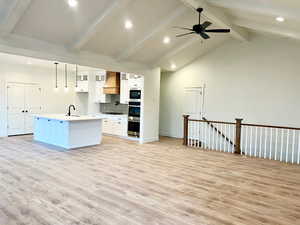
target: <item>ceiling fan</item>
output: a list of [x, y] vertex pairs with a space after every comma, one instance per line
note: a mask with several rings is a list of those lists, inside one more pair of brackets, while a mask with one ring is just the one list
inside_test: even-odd
[[193, 28], [177, 27], [173, 27], [175, 28], [179, 28], [179, 29], [191, 31], [191, 32], [186, 33], [178, 35], [176, 35], [176, 37], [180, 37], [192, 34], [196, 34], [200, 35], [203, 39], [208, 39], [211, 37], [205, 33], [229, 33], [230, 31], [230, 29], [207, 29], [212, 23], [208, 21], [205, 21], [202, 25], [201, 22], [201, 13], [203, 12], [203, 8], [198, 8], [197, 10], [199, 14], [199, 23], [193, 26]]

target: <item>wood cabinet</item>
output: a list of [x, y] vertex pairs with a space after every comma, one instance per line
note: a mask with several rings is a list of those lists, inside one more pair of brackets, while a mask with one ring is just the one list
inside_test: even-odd
[[107, 71], [106, 74], [106, 83], [104, 89], [104, 93], [107, 94], [120, 94], [120, 74], [119, 72], [115, 72]]

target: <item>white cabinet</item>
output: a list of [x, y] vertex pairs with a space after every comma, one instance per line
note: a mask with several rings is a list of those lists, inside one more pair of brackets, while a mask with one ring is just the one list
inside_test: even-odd
[[110, 103], [111, 101], [111, 96], [106, 94], [104, 94], [104, 89], [103, 89], [105, 85], [106, 79], [106, 74], [104, 73], [102, 74], [97, 74], [96, 77], [96, 83], [95, 98], [95, 102], [98, 103]]
[[121, 73], [121, 85], [120, 89], [121, 87], [120, 94], [120, 103], [123, 104], [128, 104], [129, 102], [129, 94], [130, 90], [129, 85], [129, 74], [123, 73]]
[[143, 77], [138, 75], [130, 74], [129, 77], [129, 89], [143, 89]]
[[81, 93], [87, 93], [89, 90], [88, 75], [87, 73], [79, 75], [77, 77], [77, 85], [76, 92]]
[[120, 136], [126, 137], [127, 135], [128, 120], [127, 117], [123, 116], [122, 117], [114, 116], [110, 116], [112, 117], [103, 120], [103, 133]]

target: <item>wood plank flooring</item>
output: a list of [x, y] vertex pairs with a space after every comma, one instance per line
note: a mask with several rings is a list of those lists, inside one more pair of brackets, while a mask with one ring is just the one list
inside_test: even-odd
[[300, 166], [290, 165], [274, 161], [247, 158], [231, 154], [204, 151], [183, 147], [178, 140], [163, 138], [161, 142], [142, 145], [133, 142], [105, 136], [102, 146], [66, 151], [33, 142], [31, 136], [4, 138], [0, 139], [0, 225], [185, 225], [229, 225], [233, 224], [246, 225], [273, 224], [278, 225], [300, 224]]

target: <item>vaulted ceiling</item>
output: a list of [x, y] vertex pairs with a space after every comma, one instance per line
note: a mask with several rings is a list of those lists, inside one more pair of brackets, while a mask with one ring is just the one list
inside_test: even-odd
[[[107, 56], [118, 62], [134, 62], [150, 67], [159, 66], [166, 70], [170, 70], [172, 65], [176, 65], [176, 68], [180, 68], [202, 55], [224, 43], [231, 38], [243, 41], [251, 41], [248, 35], [249, 31], [254, 32], [266, 32], [293, 38], [300, 39], [300, 2], [292, 0], [162, 0], [78, 0], [78, 7], [70, 7], [67, 0], [0, 0], [0, 45], [8, 45], [37, 50], [43, 46], [54, 46], [42, 49], [52, 51], [54, 47], [58, 51], [67, 52], [71, 55], [81, 53]], [[176, 34], [183, 33], [172, 26], [181, 26], [190, 27], [197, 22], [197, 13], [193, 8], [204, 7], [203, 19], [213, 22], [213, 27], [224, 28], [231, 28], [231, 34], [218, 34], [212, 35], [210, 40], [202, 40], [199, 36], [193, 35], [177, 38]], [[123, 27], [126, 20], [132, 21], [133, 27], [129, 31]], [[165, 36], [170, 38], [170, 44], [162, 43]], [[280, 23], [275, 20], [279, 16], [284, 17], [285, 21]]]

